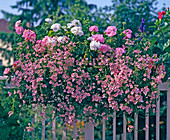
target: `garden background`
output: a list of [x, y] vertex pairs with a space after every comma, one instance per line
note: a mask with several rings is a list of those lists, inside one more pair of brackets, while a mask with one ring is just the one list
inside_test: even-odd
[[[2, 41], [2, 46], [0, 50], [4, 58], [9, 61], [9, 66], [10, 64], [11, 57], [15, 59], [15, 55], [9, 48], [14, 45], [16, 34], [14, 34], [14, 26], [15, 22], [21, 19], [24, 27], [32, 29], [39, 24], [43, 24], [45, 19], [48, 17], [53, 17], [57, 22], [62, 24], [71, 20], [76, 19], [80, 20], [85, 19], [93, 20], [93, 24], [104, 30], [109, 25], [113, 25], [113, 24], [117, 27], [121, 26], [121, 23], [126, 22], [125, 27], [130, 29], [135, 32], [137, 32], [141, 23], [141, 19], [144, 18], [146, 22], [146, 26], [148, 27], [154, 24], [154, 23], [158, 18], [158, 11], [166, 10], [169, 5], [168, 1], [165, 1], [166, 5], [161, 4], [161, 7], [158, 1], [154, 0], [147, 1], [143, 0], [116, 0], [108, 1], [108, 5], [105, 6], [98, 3], [93, 3], [93, 1], [75, 0], [50, 0], [46, 1], [46, 3], [42, 0], [18, 0], [15, 4], [11, 6], [15, 11], [15, 13], [7, 10], [2, 10], [3, 17], [8, 21], [9, 27], [8, 26], [9, 33], [4, 32], [0, 32], [0, 37]], [[33, 113], [32, 106], [28, 106], [25, 108], [19, 108], [20, 101], [18, 96], [9, 97], [9, 90], [1, 90], [0, 97], [0, 139], [31, 139], [31, 132], [27, 132], [26, 128], [31, 121]], [[161, 119], [160, 123], [161, 125], [161, 129], [162, 139], [166, 139], [166, 93], [161, 93]], [[166, 53], [163, 49], [163, 40], [159, 39], [153, 47], [153, 52], [157, 53], [159, 57], [160, 56]], [[112, 120], [109, 120], [106, 122], [107, 126], [106, 137], [111, 140], [112, 132]], [[35, 133], [36, 139], [41, 139], [41, 122], [36, 123]], [[60, 139], [62, 138], [62, 124], [57, 117], [57, 138]], [[50, 119], [46, 121], [46, 137], [50, 138], [52, 134], [51, 130]], [[95, 139], [101, 139], [101, 125], [98, 125], [95, 131]], [[118, 120], [117, 134], [122, 134], [122, 117], [120, 116]], [[155, 126], [151, 123], [150, 135], [150, 139], [155, 139]], [[167, 74], [169, 74], [169, 59], [165, 59], [166, 69]], [[6, 66], [0, 65], [0, 75], [3, 75], [3, 71]], [[141, 125], [139, 127], [143, 128], [142, 123], [143, 125], [144, 117], [141, 113], [140, 117], [141, 121]], [[15, 113], [9, 117], [9, 111], [11, 110], [11, 106], [15, 111]], [[139, 135], [139, 139], [143, 140], [144, 134], [143, 130]], [[84, 127], [84, 123], [80, 122], [78, 127]], [[152, 33], [153, 29], [151, 28], [147, 28], [147, 31]], [[72, 133], [67, 135], [72, 139]], [[72, 131], [72, 126], [68, 131]], [[2, 47], [6, 45], [6, 48]], [[152, 120], [154, 121], [154, 115]], [[4, 86], [2, 82], [2, 86]]]

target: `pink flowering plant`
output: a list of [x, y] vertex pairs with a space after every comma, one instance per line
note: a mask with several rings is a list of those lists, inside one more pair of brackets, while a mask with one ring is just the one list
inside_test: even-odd
[[[65, 25], [60, 25], [59, 23], [55, 23], [50, 19], [46, 20], [46, 24], [36, 27], [34, 32], [28, 29], [23, 29], [21, 21], [17, 21], [15, 28], [18, 35], [16, 42], [15, 52], [17, 61], [15, 61], [13, 67], [5, 70], [4, 74], [11, 76], [13, 84], [18, 88], [17, 92], [24, 104], [42, 104], [46, 105], [50, 104], [56, 108], [56, 115], [68, 124], [72, 124], [75, 120], [85, 120], [94, 122], [101, 118], [106, 118], [114, 112], [124, 112], [128, 114], [150, 108], [155, 109], [155, 102], [158, 97], [157, 94], [157, 90], [158, 84], [160, 84], [165, 75], [165, 71], [163, 63], [160, 62], [158, 56], [152, 53], [149, 39], [142, 36], [142, 40], [137, 36], [134, 38], [132, 37], [134, 33], [129, 29], [118, 29], [114, 26], [108, 26], [104, 32], [99, 29], [96, 25], [89, 27], [87, 20], [80, 21], [75, 19]], [[144, 19], [142, 19], [142, 31], [141, 36], [145, 33], [144, 26]], [[129, 127], [130, 131], [133, 127]]]

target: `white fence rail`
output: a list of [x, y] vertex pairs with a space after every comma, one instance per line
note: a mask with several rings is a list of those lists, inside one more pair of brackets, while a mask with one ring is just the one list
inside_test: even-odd
[[[170, 83], [169, 80], [168, 82], [161, 84], [158, 87], [159, 93], [158, 93], [159, 95], [160, 91], [167, 91], [167, 128], [166, 126], [167, 132], [166, 139], [169, 140], [170, 140], [170, 86], [169, 88]], [[160, 119], [160, 96], [156, 104], [156, 140], [160, 140], [160, 123], [159, 125]], [[85, 123], [85, 140], [94, 140], [94, 126], [92, 123], [88, 122], [89, 123]], [[149, 119], [149, 115], [148, 110], [145, 110], [145, 126], [148, 126], [148, 127], [146, 127], [145, 136], [145, 140], [149, 140]], [[134, 140], [138, 140], [138, 114], [135, 113], [134, 116], [135, 123], [134, 136]], [[113, 115], [113, 140], [116, 140], [116, 112], [114, 112]], [[126, 117], [124, 113], [123, 115], [123, 140], [127, 140], [126, 129]], [[76, 122], [73, 126], [73, 140], [76, 140], [77, 138], [77, 129]], [[45, 140], [45, 118], [44, 121], [42, 123], [42, 140]], [[56, 138], [56, 132], [55, 134], [56, 126], [55, 128], [56, 119], [53, 119], [53, 140], [57, 139]], [[103, 138], [101, 139], [105, 140], [105, 121], [103, 118], [103, 123], [102, 134]], [[63, 140], [66, 140], [66, 128], [67, 127], [63, 126]], [[8, 77], [0, 76], [0, 80], [4, 80]], [[13, 88], [14, 86], [7, 84], [6, 88]], [[45, 108], [42, 109], [45, 111]]]

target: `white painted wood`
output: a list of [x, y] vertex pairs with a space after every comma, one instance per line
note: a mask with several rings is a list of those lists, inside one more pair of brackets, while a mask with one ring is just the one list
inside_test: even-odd
[[159, 123], [160, 119], [160, 99], [159, 92], [161, 91], [158, 91], [158, 99], [156, 103], [156, 140], [161, 140], [159, 139], [160, 135], [160, 127]]
[[0, 76], [0, 80], [7, 80], [8, 76]]
[[134, 131], [134, 140], [138, 140], [138, 114], [136, 112], [134, 115], [135, 124]]
[[126, 117], [124, 112], [123, 115], [123, 140], [126, 140]]
[[145, 136], [145, 140], [149, 140], [149, 111], [150, 110], [146, 109], [145, 114], [145, 129], [146, 127]]
[[66, 140], [66, 127], [67, 126], [63, 125], [63, 136], [62, 140]]
[[105, 140], [105, 119], [103, 117], [103, 129], [102, 133], [103, 137], [103, 140]]
[[167, 140], [170, 140], [170, 87], [168, 87], [167, 96]]
[[114, 111], [113, 116], [113, 140], [116, 140], [116, 111]]
[[94, 125], [90, 122], [86, 122], [85, 125], [85, 140], [94, 140]]
[[45, 140], [45, 109], [46, 109], [45, 105], [42, 105], [43, 118], [42, 121], [42, 135], [41, 140]]
[[76, 140], [77, 136], [77, 123], [75, 122], [73, 126], [73, 140]]
[[56, 121], [55, 108], [53, 108], [53, 113], [52, 120], [53, 118], [52, 125], [52, 140], [56, 140]]
[[[35, 130], [34, 128], [31, 132], [32, 134], [31, 133], [32, 137], [32, 140], [34, 140], [35, 136]], [[36, 125], [35, 124], [35, 116], [36, 118], [35, 114], [34, 114], [32, 118], [32, 126]], [[32, 109], [35, 113], [36, 107], [36, 104], [32, 104]]]

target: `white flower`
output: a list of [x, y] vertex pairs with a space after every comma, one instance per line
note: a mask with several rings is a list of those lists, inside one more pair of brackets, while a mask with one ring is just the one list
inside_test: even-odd
[[81, 27], [81, 22], [78, 20], [75, 19], [71, 22], [72, 26]]
[[78, 35], [80, 36], [84, 35], [84, 33], [81, 29], [81, 32], [80, 30]]
[[44, 20], [50, 24], [52, 23], [52, 20], [49, 18], [47, 18]]
[[69, 23], [67, 24], [67, 28], [71, 29], [70, 28], [73, 26], [71, 25], [73, 24]]
[[67, 31], [66, 27], [67, 28], [66, 26], [63, 26], [61, 27], [65, 30], [63, 31]]
[[57, 32], [59, 29], [60, 31], [61, 25], [58, 23], [56, 23], [52, 25], [51, 28], [54, 32]]
[[91, 41], [92, 39], [92, 37], [89, 37], [86, 39]]
[[71, 32], [75, 35], [79, 35], [80, 36], [84, 35], [84, 34], [81, 27], [73, 27], [72, 29], [71, 27]]
[[61, 36], [57, 38], [57, 41], [62, 44], [64, 44], [65, 40], [65, 36]]
[[56, 42], [54, 38], [48, 37], [48, 43], [52, 44]]
[[90, 49], [92, 50], [96, 50], [101, 48], [101, 46], [100, 42], [92, 41], [90, 44]]

